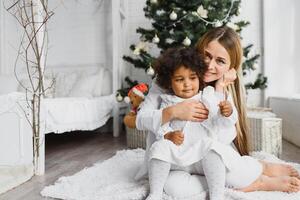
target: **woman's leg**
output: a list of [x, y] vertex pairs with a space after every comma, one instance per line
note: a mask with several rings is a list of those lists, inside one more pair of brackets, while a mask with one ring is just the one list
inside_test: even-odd
[[171, 165], [170, 163], [156, 159], [151, 159], [149, 163], [149, 177], [150, 193], [146, 200], [160, 200], [162, 199], [163, 189], [164, 186], [170, 171]]
[[[225, 175], [226, 171], [225, 166], [221, 158], [216, 152], [211, 150], [208, 153], [202, 160], [202, 165], [204, 174], [206, 178], [208, 186], [210, 200], [223, 200], [224, 198], [225, 184]], [[201, 164], [200, 161], [199, 164]]]
[[270, 177], [287, 176], [300, 178], [298, 171], [293, 167], [291, 165], [278, 163], [272, 163], [264, 161], [258, 161], [262, 163], [263, 167], [263, 174]]
[[263, 175], [261, 175], [255, 182], [248, 186], [244, 188], [238, 190], [245, 192], [262, 191], [273, 191], [292, 192], [296, 192], [300, 191], [300, 181], [299, 179], [295, 177], [283, 176], [274, 177], [270, 177]]

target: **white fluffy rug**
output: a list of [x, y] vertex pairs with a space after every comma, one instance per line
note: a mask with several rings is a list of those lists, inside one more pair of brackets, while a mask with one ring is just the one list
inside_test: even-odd
[[[144, 180], [139, 182], [134, 181], [133, 178], [143, 160], [144, 150], [138, 149], [133, 150], [128, 150], [118, 151], [115, 156], [103, 162], [99, 162], [90, 168], [86, 168], [72, 176], [66, 177], [62, 177], [53, 185], [46, 187], [41, 191], [41, 195], [47, 197], [51, 197], [60, 199], [77, 200], [143, 200], [146, 196], [148, 192], [148, 182]], [[255, 192], [247, 193], [239, 192], [228, 189], [226, 191], [226, 200], [300, 200], [300, 192], [296, 193], [270, 192]], [[283, 162], [274, 156], [261, 152], [259, 153], [254, 153], [253, 156], [258, 158], [275, 162]], [[202, 200], [206, 199], [206, 191], [200, 194], [186, 199], [187, 200]], [[166, 195], [164, 195], [164, 200], [180, 200]], [[300, 170], [300, 165], [295, 163], [289, 163], [296, 167], [299, 172]]]

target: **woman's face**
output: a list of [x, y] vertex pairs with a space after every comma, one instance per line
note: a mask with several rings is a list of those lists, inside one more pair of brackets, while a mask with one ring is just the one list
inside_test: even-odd
[[171, 79], [171, 85], [172, 89], [176, 96], [178, 96], [182, 98], [189, 98], [195, 95], [199, 92], [199, 84], [200, 84], [198, 75], [196, 73], [189, 69], [184, 66], [180, 66], [177, 70], [176, 69]]
[[230, 57], [226, 49], [216, 40], [210, 42], [204, 50], [204, 60], [208, 67], [208, 69], [204, 76], [204, 82], [211, 82], [220, 79], [223, 75], [223, 74], [229, 70], [231, 62], [230, 61]]

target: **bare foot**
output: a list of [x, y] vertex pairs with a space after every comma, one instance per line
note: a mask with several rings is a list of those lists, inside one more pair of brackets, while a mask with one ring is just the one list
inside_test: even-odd
[[273, 163], [266, 162], [262, 161], [260, 161], [263, 165], [263, 174], [267, 176], [272, 177], [285, 176], [296, 177], [300, 179], [300, 176], [298, 172], [295, 168], [290, 165], [285, 164]]
[[245, 188], [239, 190], [244, 192], [263, 191], [272, 191], [291, 192], [299, 192], [300, 190], [300, 181], [298, 178], [294, 177], [285, 176], [277, 177], [270, 177], [262, 175], [261, 177], [252, 184]]

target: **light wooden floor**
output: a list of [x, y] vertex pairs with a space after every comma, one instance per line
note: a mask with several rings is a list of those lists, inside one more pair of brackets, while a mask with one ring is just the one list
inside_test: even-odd
[[[58, 135], [47, 135], [46, 142], [46, 174], [43, 176], [34, 176], [31, 180], [12, 190], [0, 196], [0, 200], [31, 200], [52, 199], [50, 198], [44, 198], [39, 194], [43, 187], [54, 183], [59, 177], [71, 175], [86, 167], [92, 166], [97, 161], [106, 159], [114, 155], [116, 151], [126, 148], [124, 133], [118, 138], [113, 138], [111, 133], [77, 132], [73, 133]], [[282, 159], [289, 161], [300, 163], [300, 148], [297, 147], [285, 141], [283, 143], [283, 150]]]

